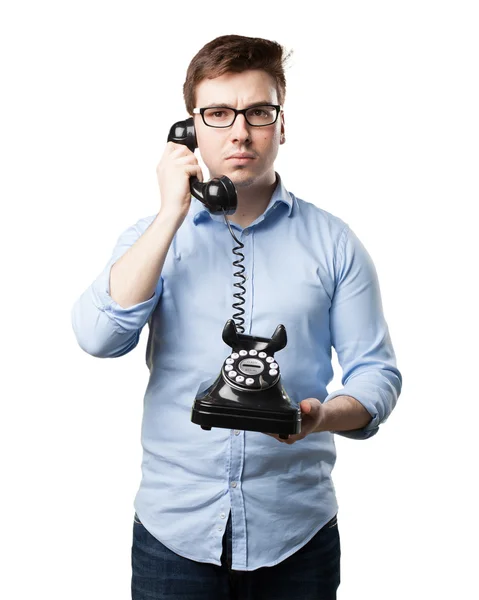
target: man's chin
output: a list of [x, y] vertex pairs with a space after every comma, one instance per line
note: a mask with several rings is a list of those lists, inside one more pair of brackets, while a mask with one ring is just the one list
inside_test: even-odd
[[256, 174], [245, 168], [246, 169], [236, 169], [229, 173], [225, 173], [231, 180], [237, 188], [246, 188], [251, 186], [254, 184], [259, 182], [260, 177]]
[[246, 177], [232, 177], [230, 178], [233, 182], [236, 188], [245, 188], [249, 187], [258, 182], [258, 178], [253, 176], [250, 176]]

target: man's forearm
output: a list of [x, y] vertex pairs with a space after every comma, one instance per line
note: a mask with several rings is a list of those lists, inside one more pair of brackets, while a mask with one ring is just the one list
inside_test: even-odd
[[327, 431], [349, 431], [363, 428], [372, 420], [371, 416], [361, 403], [354, 398], [349, 396], [337, 396], [321, 406], [323, 413], [320, 424], [314, 432]]
[[165, 215], [160, 211], [148, 228], [143, 234], [112, 267], [110, 273], [110, 295], [121, 307], [126, 308], [146, 301], [152, 297], [159, 279], [172, 240], [182, 221], [177, 215]]

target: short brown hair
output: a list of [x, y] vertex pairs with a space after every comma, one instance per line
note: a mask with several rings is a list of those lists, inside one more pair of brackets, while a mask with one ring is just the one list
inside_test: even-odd
[[225, 35], [216, 38], [205, 45], [192, 59], [188, 68], [185, 82], [183, 88], [184, 99], [188, 113], [191, 115], [195, 104], [195, 94], [196, 86], [204, 79], [217, 77], [229, 72], [241, 72], [252, 69], [261, 69], [268, 73], [275, 81], [279, 103], [284, 104], [286, 85], [284, 66], [291, 53], [285, 56], [284, 48], [276, 42], [260, 38], [247, 37], [238, 35]]

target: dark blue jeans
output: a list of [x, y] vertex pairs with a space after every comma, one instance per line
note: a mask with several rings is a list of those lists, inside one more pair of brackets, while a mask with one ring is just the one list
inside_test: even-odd
[[178, 555], [167, 548], [150, 534], [135, 515], [132, 550], [132, 600], [290, 600], [294, 599], [309, 600], [336, 600], [336, 591], [340, 582], [340, 540], [336, 516], [329, 522], [304, 546], [291, 556], [273, 567], [265, 567], [252, 571], [232, 571], [231, 566], [231, 515], [228, 521], [223, 541], [223, 553], [221, 558], [222, 566], [194, 561]]

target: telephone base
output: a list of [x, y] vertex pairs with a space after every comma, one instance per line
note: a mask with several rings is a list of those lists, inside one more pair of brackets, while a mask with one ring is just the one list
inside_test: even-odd
[[[287, 440], [289, 437], [289, 435], [281, 434], [279, 434], [279, 438], [282, 439]], [[207, 426], [201, 425], [201, 428], [204, 430], [209, 430], [209, 431], [213, 428]], [[271, 432], [267, 432], [265, 433], [269, 433]]]
[[205, 381], [199, 387], [191, 412], [191, 421], [201, 426], [203, 430], [209, 430], [213, 427], [276, 434], [282, 439], [301, 432], [301, 410], [299, 405], [290, 399], [282, 384], [278, 365], [274, 358], [274, 353], [284, 348], [287, 342], [285, 325], [278, 325], [271, 338], [267, 338], [238, 333], [234, 319], [228, 319], [223, 330], [223, 341], [232, 349], [232, 353], [225, 359], [220, 373], [216, 378]]
[[205, 430], [209, 430], [213, 427], [277, 434], [284, 440], [289, 435], [299, 434], [301, 430], [301, 410], [299, 406], [291, 401], [280, 382], [272, 388], [259, 392], [241, 392], [225, 385], [220, 376], [207, 390], [198, 393], [191, 411], [191, 421], [199, 425]]

